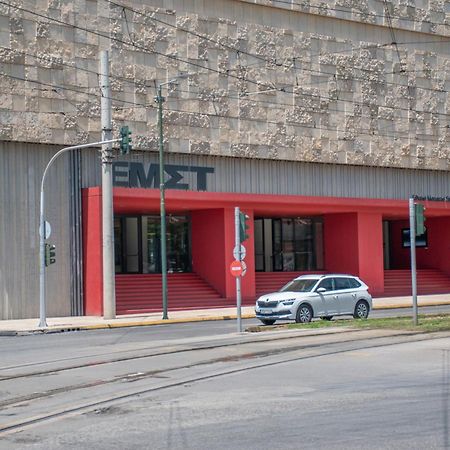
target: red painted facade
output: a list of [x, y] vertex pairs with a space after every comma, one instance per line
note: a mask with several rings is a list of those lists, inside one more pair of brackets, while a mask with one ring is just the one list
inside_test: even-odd
[[[292, 217], [321, 215], [324, 220], [324, 253], [325, 271], [358, 274], [370, 287], [373, 295], [382, 296], [384, 289], [383, 242], [383, 220], [390, 220], [391, 234], [391, 265], [408, 268], [409, 249], [402, 249], [400, 239], [401, 228], [407, 227], [408, 201], [390, 200], [242, 194], [166, 190], [166, 213], [190, 214], [191, 220], [192, 269], [212, 286], [225, 298], [233, 298], [235, 294], [235, 280], [229, 272], [229, 266], [233, 259], [232, 252], [234, 245], [234, 207], [239, 206], [250, 218], [251, 225], [254, 217]], [[85, 314], [99, 315], [102, 311], [101, 210], [101, 189], [97, 187], [83, 190], [84, 281]], [[450, 275], [450, 210], [444, 203], [426, 202], [427, 225], [429, 236], [429, 246], [427, 250], [418, 249], [418, 267], [439, 269]], [[114, 188], [114, 214], [153, 214], [159, 212], [159, 189]], [[245, 261], [248, 267], [246, 276], [242, 280], [242, 294], [244, 298], [253, 298], [255, 294], [255, 270], [253, 228], [245, 244], [247, 251]]]

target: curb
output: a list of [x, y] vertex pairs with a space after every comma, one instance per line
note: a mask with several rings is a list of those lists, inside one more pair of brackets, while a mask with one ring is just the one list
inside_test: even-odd
[[[126, 322], [98, 324], [74, 326], [73, 325], [63, 326], [51, 326], [45, 329], [40, 328], [25, 330], [10, 330], [0, 331], [0, 336], [11, 336], [37, 334], [46, 334], [77, 331], [94, 330], [107, 329], [152, 326], [182, 323], [188, 323], [208, 321], [230, 320], [234, 320], [238, 317], [235, 315], [223, 315], [219, 316], [210, 316], [187, 318], [160, 320], [147, 320], [132, 322]], [[255, 314], [243, 314], [241, 319], [250, 319], [255, 318]]]
[[[45, 334], [93, 330], [136, 327], [188, 323], [209, 321], [232, 320], [236, 320], [236, 314], [209, 316], [198, 317], [160, 320], [145, 320], [133, 322], [103, 323], [88, 325], [82, 325], [76, 326], [72, 325], [62, 326], [51, 326], [45, 329], [40, 328], [25, 330], [8, 330], [0, 331], [0, 336], [11, 336], [37, 334]], [[403, 303], [405, 304], [394, 304], [379, 306], [373, 306], [373, 310], [378, 310], [401, 309], [412, 308], [411, 304]], [[418, 306], [420, 307], [435, 306], [443, 306], [450, 305], [450, 302], [441, 302], [437, 301]], [[242, 319], [250, 319], [255, 318], [255, 313], [242, 314]]]

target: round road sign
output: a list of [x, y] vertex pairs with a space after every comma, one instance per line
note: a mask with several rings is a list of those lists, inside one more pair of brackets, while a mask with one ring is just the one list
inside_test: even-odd
[[230, 270], [231, 274], [235, 277], [237, 277], [241, 276], [243, 270], [242, 263], [239, 261], [236, 260], [232, 262], [230, 266]]
[[[233, 250], [233, 255], [236, 260], [241, 260], [245, 259], [246, 255], [246, 248], [242, 245], [238, 246], [235, 246]], [[239, 256], [239, 251], [240, 253], [240, 259]]]

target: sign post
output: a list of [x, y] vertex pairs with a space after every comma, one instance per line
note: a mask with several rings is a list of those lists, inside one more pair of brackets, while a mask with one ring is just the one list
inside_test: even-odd
[[[240, 272], [236, 277], [236, 292], [237, 314], [237, 332], [240, 333], [242, 332], [241, 304], [242, 303], [241, 294], [241, 275], [242, 271], [241, 260], [241, 253], [239, 250], [237, 255], [238, 257], [235, 262], [238, 262], [240, 267], [241, 267]], [[240, 212], [239, 207], [235, 207], [235, 248], [240, 249], [241, 245], [240, 240]]]
[[410, 231], [410, 246], [411, 268], [412, 291], [413, 313], [413, 325], [416, 326], [418, 325], [418, 309], [417, 298], [416, 257], [416, 218], [415, 209], [414, 198], [409, 198], [409, 209]]

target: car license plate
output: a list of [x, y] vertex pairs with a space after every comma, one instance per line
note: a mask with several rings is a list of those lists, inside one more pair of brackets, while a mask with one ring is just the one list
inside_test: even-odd
[[266, 315], [268, 314], [272, 314], [273, 312], [273, 310], [271, 309], [261, 309], [260, 312], [260, 314]]

